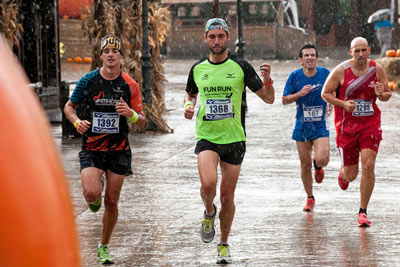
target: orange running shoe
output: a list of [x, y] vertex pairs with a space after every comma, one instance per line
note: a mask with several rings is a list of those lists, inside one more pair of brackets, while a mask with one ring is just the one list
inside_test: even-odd
[[307, 201], [305, 207], [304, 206], [303, 211], [308, 212], [312, 212], [315, 204], [315, 199], [313, 198], [307, 198]]
[[343, 178], [342, 172], [342, 168], [341, 166], [338, 177], [338, 181], [339, 185], [342, 190], [346, 190], [348, 188], [349, 184], [349, 182]]
[[371, 221], [368, 220], [367, 216], [364, 212], [360, 212], [358, 218], [358, 226], [361, 227], [370, 227], [371, 225]]
[[313, 163], [314, 167], [315, 171], [314, 174], [315, 181], [318, 183], [322, 183], [322, 182], [324, 178], [324, 172], [323, 168], [317, 169], [316, 167], [315, 169], [316, 164], [315, 162], [315, 158], [313, 158]]
[[315, 174], [314, 172], [315, 181], [318, 183], [322, 183], [322, 182], [324, 178], [324, 172], [323, 168], [317, 169], [315, 167]]

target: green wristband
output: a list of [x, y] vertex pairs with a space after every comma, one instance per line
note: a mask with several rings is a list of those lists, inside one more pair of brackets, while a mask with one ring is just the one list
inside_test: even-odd
[[194, 107], [194, 103], [191, 101], [186, 101], [184, 105], [184, 110], [186, 110], [188, 106], [190, 106]]
[[139, 117], [137, 113], [132, 109], [131, 109], [133, 113], [133, 114], [132, 116], [128, 118], [131, 123], [136, 123], [138, 121]]

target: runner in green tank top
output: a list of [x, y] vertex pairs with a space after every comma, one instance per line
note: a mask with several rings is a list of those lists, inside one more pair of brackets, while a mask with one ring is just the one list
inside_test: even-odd
[[217, 209], [214, 203], [218, 178], [218, 163], [220, 164], [221, 174], [220, 200], [221, 208], [219, 215], [221, 233], [218, 248], [218, 256], [217, 263], [230, 263], [231, 259], [229, 251], [228, 238], [235, 212], [234, 194], [246, 148], [245, 143], [246, 138], [241, 113], [242, 94], [246, 86], [257, 95], [266, 103], [273, 104], [275, 97], [275, 91], [270, 76], [271, 66], [265, 63], [261, 68], [262, 82], [252, 66], [246, 61], [231, 55], [227, 50], [227, 44], [230, 39], [227, 23], [222, 19], [214, 18], [206, 22], [204, 38], [210, 52], [209, 56], [200, 60], [191, 68], [187, 83], [184, 108], [184, 117], [192, 120], [198, 93], [200, 97], [200, 103], [196, 120], [196, 134], [197, 144], [194, 152], [198, 155], [198, 167], [201, 183], [200, 193], [205, 207], [200, 234], [202, 241], [208, 243], [212, 241], [215, 235], [214, 221], [216, 217]]

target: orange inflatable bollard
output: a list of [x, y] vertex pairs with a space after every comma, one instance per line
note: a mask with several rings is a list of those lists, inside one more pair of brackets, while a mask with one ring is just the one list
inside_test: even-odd
[[4, 39], [0, 38], [0, 122], [2, 129], [0, 133], [0, 209], [2, 214], [0, 221], [0, 266], [39, 266], [44, 267], [81, 266], [78, 241], [73, 212], [70, 196], [59, 154], [54, 142], [46, 115], [32, 89], [27, 86], [28, 80], [13, 54]]

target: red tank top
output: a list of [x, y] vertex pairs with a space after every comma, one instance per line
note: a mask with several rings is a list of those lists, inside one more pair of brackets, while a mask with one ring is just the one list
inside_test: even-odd
[[344, 80], [343, 85], [338, 88], [335, 96], [342, 100], [354, 100], [357, 104], [356, 109], [352, 112], [346, 112], [343, 108], [335, 106], [335, 125], [337, 133], [346, 134], [355, 133], [372, 126], [380, 127], [380, 121], [381, 113], [376, 103], [376, 96], [374, 90], [375, 83], [377, 82], [376, 73], [376, 62], [371, 59], [367, 73], [359, 77], [355, 76], [351, 69], [349, 61], [342, 63], [344, 66]]

